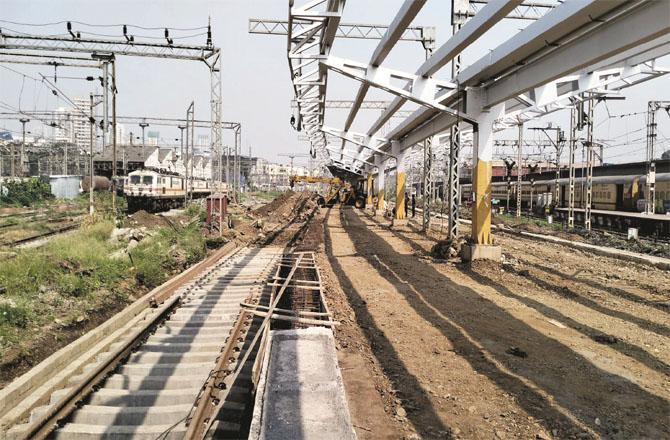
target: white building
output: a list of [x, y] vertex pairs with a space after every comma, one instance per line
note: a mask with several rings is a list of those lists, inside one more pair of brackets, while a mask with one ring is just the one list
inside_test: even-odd
[[90, 113], [90, 98], [75, 98], [73, 101], [76, 107], [71, 108], [70, 112], [72, 135], [71, 141], [81, 149], [89, 150], [90, 142], [90, 125], [88, 116]]

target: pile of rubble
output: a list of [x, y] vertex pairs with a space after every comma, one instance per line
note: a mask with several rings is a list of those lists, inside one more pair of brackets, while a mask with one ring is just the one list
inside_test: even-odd
[[459, 256], [462, 248], [466, 241], [464, 238], [460, 237], [456, 239], [446, 239], [437, 241], [433, 246], [430, 253], [433, 258], [439, 260], [449, 260], [447, 259], [455, 258]]
[[113, 254], [112, 257], [117, 258], [122, 256], [136, 247], [139, 243], [141, 241], [147, 237], [155, 235], [155, 231], [150, 229], [145, 226], [134, 228], [115, 228], [110, 235], [109, 242], [115, 244], [125, 244], [126, 246]]

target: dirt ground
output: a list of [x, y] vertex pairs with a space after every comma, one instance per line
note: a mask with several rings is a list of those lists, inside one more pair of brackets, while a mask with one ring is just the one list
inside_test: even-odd
[[669, 272], [517, 237], [497, 235], [506, 257], [504, 265], [481, 263], [471, 266], [456, 262], [433, 261], [428, 253], [435, 240], [420, 234], [418, 224], [391, 231], [386, 221], [378, 221], [357, 210], [337, 207], [323, 211], [325, 248], [321, 264], [331, 308], [342, 325], [337, 330], [338, 354], [354, 424], [360, 438], [569, 439], [594, 438], [631, 439], [670, 439], [670, 276]]

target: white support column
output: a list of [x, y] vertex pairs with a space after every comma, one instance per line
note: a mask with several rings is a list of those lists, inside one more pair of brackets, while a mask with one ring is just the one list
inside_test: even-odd
[[494, 135], [493, 126], [496, 119], [502, 116], [504, 112], [504, 104], [500, 104], [484, 110], [482, 106], [484, 95], [480, 89], [473, 89], [467, 92], [467, 102], [469, 113], [476, 115], [477, 125], [473, 127], [473, 197], [472, 220], [472, 245], [465, 247], [463, 256], [465, 260], [484, 259], [500, 260], [501, 250], [500, 246], [495, 246], [491, 234], [491, 188], [493, 140]]

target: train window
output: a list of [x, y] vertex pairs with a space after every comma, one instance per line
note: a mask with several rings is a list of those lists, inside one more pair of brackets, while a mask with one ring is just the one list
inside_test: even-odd
[[130, 180], [131, 184], [139, 184], [140, 182], [140, 176], [134, 175], [132, 176], [130, 176]]
[[143, 184], [145, 184], [149, 185], [153, 183], [153, 176], [143, 176], [142, 181]]

